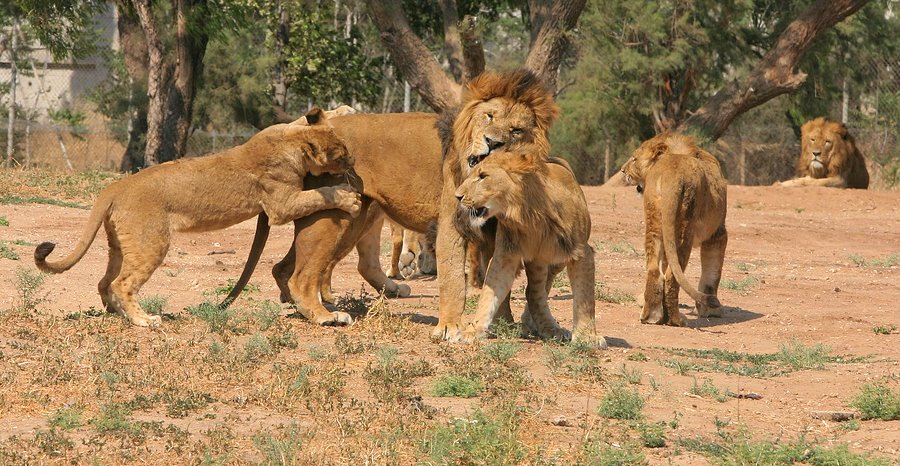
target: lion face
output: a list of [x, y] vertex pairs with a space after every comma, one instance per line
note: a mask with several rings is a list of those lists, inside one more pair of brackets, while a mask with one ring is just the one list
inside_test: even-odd
[[499, 165], [486, 163], [477, 165], [471, 173], [456, 190], [455, 194], [459, 202], [459, 215], [467, 219], [470, 225], [476, 229], [480, 228], [491, 218], [503, 215], [506, 211], [508, 204], [506, 194], [514, 191], [517, 187], [517, 183], [508, 171]]
[[643, 193], [645, 180], [647, 171], [653, 164], [659, 156], [667, 150], [665, 143], [658, 136], [642, 143], [633, 153], [631, 158], [624, 164], [621, 170], [625, 177], [626, 184], [635, 185], [638, 193]]
[[530, 143], [534, 141], [536, 128], [534, 114], [527, 106], [504, 97], [498, 97], [485, 101], [475, 103], [471, 111], [469, 146], [465, 152], [467, 156], [463, 165], [463, 175], [469, 174], [474, 167], [494, 151], [501, 148], [515, 147], [518, 143]]
[[333, 127], [328, 121], [329, 117], [343, 108], [327, 112], [315, 107], [303, 117], [289, 124], [277, 125], [283, 129], [290, 144], [300, 149], [302, 156], [307, 160], [306, 167], [298, 167], [314, 176], [318, 176], [325, 173], [341, 175], [345, 173], [353, 167], [354, 161], [347, 148], [334, 132]]
[[847, 135], [847, 129], [843, 124], [827, 121], [823, 118], [817, 118], [804, 124], [801, 128], [801, 148], [802, 156], [808, 165], [810, 175], [814, 178], [822, 178], [826, 176], [836, 145], [842, 144]]

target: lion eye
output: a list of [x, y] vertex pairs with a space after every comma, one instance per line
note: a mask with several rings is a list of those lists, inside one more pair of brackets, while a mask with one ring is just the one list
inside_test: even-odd
[[486, 173], [482, 172], [480, 174], [479, 172], [478, 178], [482, 180], [486, 178], [487, 178], [488, 175]]
[[810, 138], [811, 143], [812, 142], [814, 142], [817, 140], [814, 138]]
[[511, 132], [511, 135], [515, 137], [519, 137], [523, 135], [524, 134], [524, 130], [520, 128], [512, 128], [510, 132]]
[[493, 119], [493, 114], [491, 113], [486, 113], [486, 118], [487, 116], [488, 121], [492, 121]]
[[832, 145], [832, 141], [830, 140], [826, 140], [825, 143], [830, 145], [831, 143]]

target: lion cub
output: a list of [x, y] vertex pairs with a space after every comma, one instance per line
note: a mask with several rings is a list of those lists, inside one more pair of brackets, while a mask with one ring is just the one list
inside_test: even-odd
[[241, 222], [265, 212], [271, 224], [282, 224], [324, 209], [340, 208], [355, 216], [361, 209], [360, 196], [347, 185], [303, 191], [303, 179], [308, 174], [342, 174], [352, 167], [353, 159], [328, 124], [322, 111], [316, 108], [305, 115], [310, 124], [284, 124], [271, 126], [259, 132], [244, 144], [214, 155], [179, 160], [151, 167], [117, 181], [104, 189], [97, 198], [82, 236], [71, 254], [55, 263], [45, 261], [56, 245], [49, 242], [42, 243], [35, 249], [35, 263], [41, 271], [58, 274], [69, 269], [83, 257], [103, 223], [109, 246], [109, 260], [106, 272], [98, 286], [100, 297], [107, 309], [125, 315], [133, 325], [144, 326], [160, 324], [161, 317], [145, 314], [135, 298], [142, 286], [162, 263], [169, 247], [171, 232], [176, 231], [200, 232], [221, 229]]
[[[693, 139], [687, 136], [666, 132], [644, 142], [622, 169], [628, 183], [637, 185], [638, 192], [643, 194], [646, 230], [645, 242], [647, 273], [641, 322], [685, 326], [685, 321], [678, 308], [679, 284], [696, 302], [696, 310], [701, 317], [721, 316], [721, 305], [716, 296], [720, 280], [727, 240], [726, 221], [726, 183], [716, 158], [698, 147]], [[687, 265], [693, 245], [701, 245], [701, 272], [699, 292], [686, 280], [683, 271]]]
[[[595, 332], [594, 279], [595, 275], [594, 252], [588, 242], [591, 229], [591, 222], [584, 195], [571, 170], [563, 160], [540, 155], [540, 150], [518, 150], [494, 153], [477, 165], [456, 191], [461, 216], [467, 216], [472, 227], [478, 229], [492, 218], [498, 219], [494, 252], [485, 274], [484, 284], [476, 312], [465, 327], [463, 338], [468, 341], [483, 338], [504, 300], [509, 294], [515, 277], [523, 262], [527, 278], [526, 294], [527, 310], [523, 315], [523, 323], [542, 338], [568, 340], [572, 338], [588, 342], [598, 347], [606, 347], [606, 340]], [[573, 333], [562, 329], [552, 315], [548, 303], [548, 292], [553, 278], [563, 267], [567, 268], [572, 287], [574, 323]]]

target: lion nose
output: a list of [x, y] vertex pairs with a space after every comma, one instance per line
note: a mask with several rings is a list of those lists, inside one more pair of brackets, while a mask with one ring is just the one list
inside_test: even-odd
[[821, 153], [820, 149], [819, 151], [816, 150], [812, 151], [812, 152], [814, 156], [819, 156]]
[[463, 198], [463, 195], [457, 194], [455, 196], [458, 201], [461, 202]]
[[485, 137], [485, 141], [490, 151], [492, 151], [503, 146], [504, 145], [504, 141], [495, 140]]

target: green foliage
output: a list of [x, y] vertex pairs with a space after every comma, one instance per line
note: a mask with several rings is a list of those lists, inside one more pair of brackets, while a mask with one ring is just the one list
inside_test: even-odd
[[642, 410], [644, 406], [644, 401], [640, 394], [637, 390], [631, 390], [622, 385], [617, 384], [611, 387], [601, 400], [598, 412], [600, 416], [611, 419], [630, 420], [639, 420], [642, 416]]
[[18, 304], [14, 310], [25, 313], [29, 313], [35, 311], [38, 305], [46, 301], [47, 297], [47, 293], [42, 291], [43, 284], [47, 274], [35, 270], [23, 267], [18, 267], [15, 271], [15, 279], [14, 283], [18, 296]]
[[861, 391], [852, 401], [849, 405], [860, 410], [862, 420], [875, 419], [880, 419], [888, 421], [900, 419], [900, 391], [894, 391], [889, 387], [885, 385], [877, 385], [867, 384], [862, 387]]
[[47, 47], [56, 60], [68, 58], [84, 58], [94, 53], [97, 49], [99, 36], [94, 20], [94, 16], [109, 8], [108, 3], [102, 0], [14, 0], [5, 8], [0, 8], [0, 20], [24, 14], [27, 23], [40, 42]]
[[79, 405], [75, 405], [71, 406], [65, 406], [60, 408], [52, 415], [48, 421], [49, 426], [66, 430], [70, 430], [82, 426], [83, 424], [82, 416], [84, 411], [84, 407]]
[[756, 277], [748, 276], [738, 281], [731, 279], [721, 279], [721, 288], [733, 291], [742, 296], [749, 295], [751, 287], [755, 286], [759, 281]]
[[887, 268], [900, 265], [900, 253], [894, 253], [882, 259], [874, 259], [868, 260], [859, 255], [851, 254], [850, 258], [857, 266], [864, 267], [882, 267]]
[[12, 260], [19, 260], [19, 255], [3, 241], [0, 241], [0, 258]]
[[422, 451], [430, 456], [435, 464], [519, 464], [525, 457], [523, 446], [517, 439], [519, 420], [514, 406], [504, 406], [488, 413], [477, 409], [470, 419], [453, 419], [449, 426], [440, 426], [428, 432], [425, 440], [421, 446]]
[[666, 441], [665, 430], [666, 424], [663, 420], [652, 424], [648, 424], [640, 422], [637, 427], [643, 446], [649, 448], [661, 448], [666, 446]]
[[598, 440], [585, 443], [582, 448], [583, 464], [594, 466], [613, 466], [636, 465], [645, 465], [647, 462], [643, 453], [638, 446], [632, 443], [627, 443], [623, 445]]
[[874, 334], [883, 334], [885, 335], [893, 333], [897, 331], [897, 325], [880, 325], [873, 327]]
[[163, 296], [155, 295], [151, 296], [143, 297], [138, 300], [141, 307], [146, 313], [153, 315], [161, 315], [167, 302], [167, 298]]
[[291, 424], [288, 428], [283, 428], [280, 432], [272, 433], [257, 433], [252, 438], [253, 442], [256, 447], [264, 457], [262, 464], [283, 466], [300, 464], [298, 457], [303, 443], [303, 435], [300, 427], [295, 424]]
[[0, 226], [9, 226], [9, 222], [5, 216], [0, 216]]
[[689, 393], [705, 398], [709, 398], [714, 399], [719, 402], [725, 402], [728, 398], [728, 390], [723, 391], [717, 388], [710, 379], [705, 379], [702, 385], [698, 385], [697, 381], [695, 378], [691, 387]]
[[82, 209], [90, 209], [90, 206], [78, 203], [58, 200], [40, 196], [35, 196], [23, 197], [10, 194], [0, 196], [0, 204], [22, 205], [29, 204], [43, 204]]
[[469, 377], [451, 374], [445, 374], [433, 382], [429, 393], [433, 396], [442, 397], [456, 397], [469, 398], [477, 396], [482, 389], [479, 381]]

